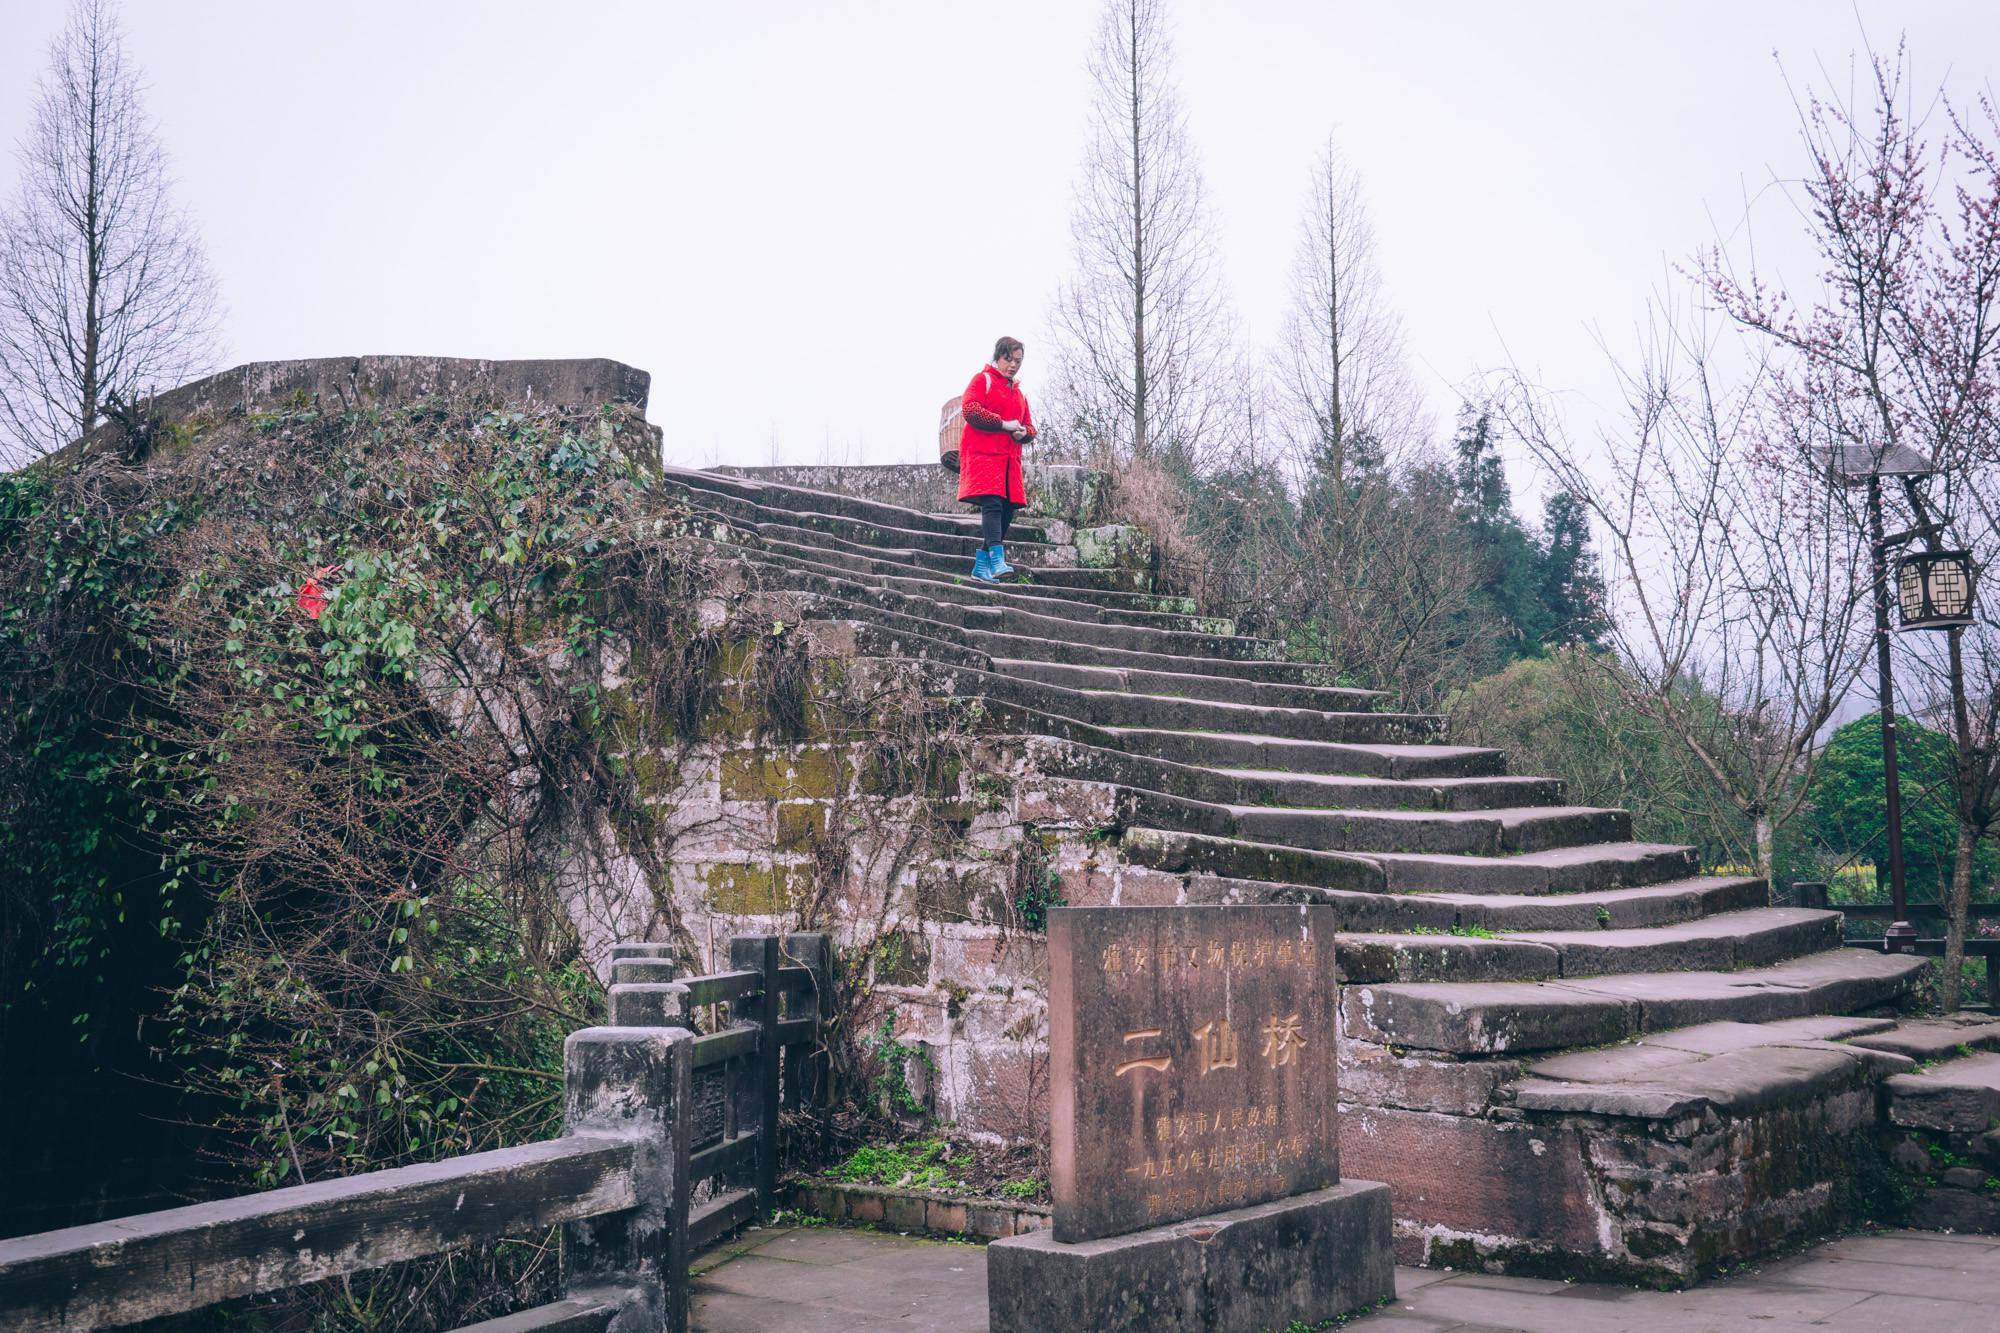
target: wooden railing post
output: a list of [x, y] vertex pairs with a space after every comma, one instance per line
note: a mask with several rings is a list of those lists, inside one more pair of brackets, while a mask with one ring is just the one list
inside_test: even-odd
[[1829, 885], [1821, 882], [1800, 881], [1793, 884], [1792, 889], [1795, 904], [1799, 907], [1824, 910], [1828, 908], [1829, 898]]
[[785, 949], [791, 959], [811, 972], [811, 984], [798, 990], [810, 996], [811, 1004], [807, 1011], [789, 1016], [813, 1019], [813, 1040], [803, 1047], [788, 1047], [785, 1069], [785, 1105], [796, 1107], [829, 1097], [829, 1065], [823, 1039], [823, 1028], [832, 1010], [832, 950], [829, 936], [817, 931], [786, 936]]
[[627, 1138], [635, 1145], [634, 1172], [639, 1206], [623, 1212], [569, 1224], [570, 1295], [615, 1302], [621, 1309], [609, 1327], [613, 1333], [683, 1333], [687, 1326], [687, 1230], [685, 1214], [688, 1143], [683, 1123], [691, 1097], [693, 1032], [672, 1027], [596, 1027], [572, 1033], [565, 1045], [565, 1132]]

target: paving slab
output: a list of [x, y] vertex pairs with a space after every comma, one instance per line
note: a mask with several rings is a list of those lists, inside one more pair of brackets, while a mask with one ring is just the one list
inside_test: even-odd
[[[1849, 1236], [1683, 1292], [1666, 1293], [1615, 1286], [1398, 1267], [1394, 1303], [1345, 1326], [1363, 1333], [1781, 1333], [1807, 1329], [1835, 1329], [1851, 1333], [1990, 1333], [2000, 1330], [2000, 1238], [1903, 1231]], [[724, 1249], [727, 1257], [696, 1277], [693, 1327], [701, 1333], [883, 1333], [986, 1333], [986, 1250], [860, 1230], [771, 1228], [762, 1239], [752, 1232]]]

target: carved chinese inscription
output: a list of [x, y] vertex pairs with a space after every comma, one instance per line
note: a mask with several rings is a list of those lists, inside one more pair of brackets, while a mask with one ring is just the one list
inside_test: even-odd
[[1076, 1243], [1338, 1184], [1336, 1002], [1332, 910], [1305, 906], [1050, 909], [1049, 913], [1052, 1153], [1055, 1240]]

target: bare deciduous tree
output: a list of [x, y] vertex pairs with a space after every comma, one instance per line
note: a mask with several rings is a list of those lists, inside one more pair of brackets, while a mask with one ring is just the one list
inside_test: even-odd
[[1690, 753], [1752, 829], [1758, 872], [1770, 876], [1777, 833], [1800, 810], [1826, 727], [1861, 671], [1868, 645], [1868, 557], [1846, 493], [1830, 486], [1809, 460], [1826, 445], [1812, 420], [1774, 411], [1763, 366], [1752, 364], [1734, 384], [1716, 364], [1714, 331], [1670, 306], [1656, 309], [1632, 365], [1613, 364], [1625, 396], [1623, 419], [1608, 426], [1597, 448], [1582, 449], [1570, 438], [1555, 406], [1517, 371], [1501, 407], [1510, 426], [1562, 488], [1582, 502], [1606, 533], [1610, 584], [1622, 605], [1611, 630], [1614, 658], [1604, 664], [1629, 706], [1657, 724]]
[[4, 462], [22, 463], [88, 432], [114, 400], [129, 401], [151, 388], [171, 386], [205, 369], [214, 345], [218, 300], [202, 249], [186, 217], [173, 205], [165, 154], [143, 109], [138, 71], [129, 64], [111, 0], [78, 0], [67, 26], [53, 44], [30, 131], [20, 147], [21, 193], [0, 219], [0, 425], [6, 432]]
[[1053, 320], [1062, 351], [1056, 368], [1050, 425], [1097, 452], [1144, 458], [1163, 453], [1190, 462], [1227, 411], [1223, 368], [1231, 352], [1232, 329], [1213, 253], [1202, 181], [1172, 81], [1172, 49], [1162, 0], [1109, 0], [1087, 65], [1096, 89], [1086, 153], [1071, 219], [1077, 272], [1058, 293]]
[[1413, 440], [1423, 429], [1421, 404], [1404, 366], [1402, 321], [1386, 300], [1375, 252], [1374, 235], [1355, 170], [1343, 160], [1330, 136], [1312, 170], [1310, 191], [1293, 270], [1292, 300], [1277, 368], [1302, 460], [1329, 482], [1335, 495], [1344, 494], [1349, 480], [1349, 453], [1356, 448], [1376, 456]]

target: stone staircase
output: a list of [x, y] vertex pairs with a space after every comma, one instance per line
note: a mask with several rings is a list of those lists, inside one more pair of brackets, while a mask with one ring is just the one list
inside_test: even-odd
[[[1017, 522], [1007, 552], [1032, 580], [993, 588], [968, 580], [977, 522], [733, 476], [669, 469], [664, 484], [704, 516], [712, 539], [768, 585], [808, 599], [814, 616], [852, 623], [859, 655], [922, 663], [929, 689], [982, 699], [991, 727], [1018, 740], [1040, 787], [1097, 813], [1092, 847], [1060, 863], [1071, 903], [1314, 901], [1335, 907], [1342, 925], [1343, 1171], [1392, 1185], [1404, 1261], [1677, 1283], [1856, 1217], [1878, 1157], [1884, 1083], [1940, 1077], [1894, 1046], [1894, 1012], [1927, 964], [1840, 947], [1839, 914], [1774, 906], [1762, 880], [1703, 874], [1692, 849], [1636, 840], [1626, 811], [1567, 805], [1559, 778], [1509, 774], [1500, 751], [1449, 743], [1442, 718], [1396, 711], [1379, 693], [1342, 687], [1321, 667], [1282, 660], [1281, 647], [1153, 592], [1146, 568], [1080, 567], [1078, 533], [1059, 520]], [[1989, 1057], [1957, 1057], [1968, 1076], [1990, 1080]]]

